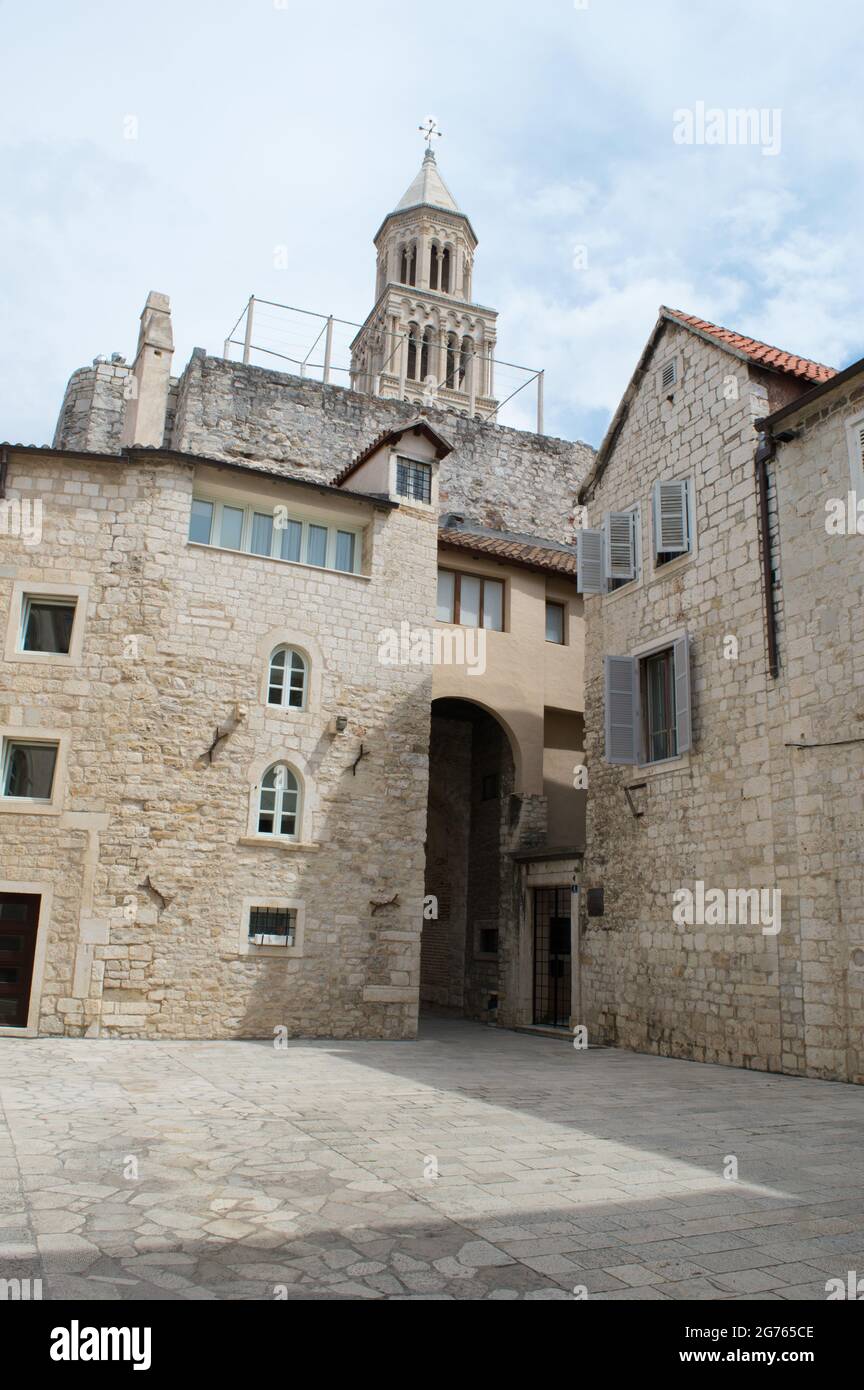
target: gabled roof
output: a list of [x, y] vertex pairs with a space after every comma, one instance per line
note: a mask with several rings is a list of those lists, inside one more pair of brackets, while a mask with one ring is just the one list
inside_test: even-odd
[[421, 205], [429, 205], [457, 213], [461, 211], [438, 170], [436, 159], [432, 149], [427, 149], [420, 169], [394, 210], [398, 212]]
[[475, 556], [492, 558], [502, 562], [539, 571], [557, 573], [569, 578], [576, 576], [577, 557], [575, 547], [560, 546], [540, 538], [492, 531], [485, 528], [471, 529], [470, 525], [440, 525], [438, 533], [439, 547], [467, 552]]
[[681, 311], [660, 306], [658, 318], [596, 455], [591, 469], [580, 488], [579, 501], [584, 502], [594, 484], [602, 475], [629, 413], [630, 406], [649, 369], [658, 342], [667, 325], [671, 323], [686, 330], [754, 367], [784, 375], [812, 385], [831, 380], [836, 374], [836, 369], [790, 353]]
[[661, 306], [660, 315], [672, 320], [709, 339], [758, 366], [788, 374], [811, 383], [823, 382], [836, 375], [836, 369], [772, 346], [753, 338], [722, 327], [680, 311]]
[[371, 442], [350, 464], [334, 477], [332, 485], [338, 487], [366, 461], [383, 446], [397, 443], [407, 432], [418, 431], [424, 434], [434, 446], [439, 461], [453, 451], [454, 446], [447, 438], [434, 428], [425, 416], [417, 416], [404, 424], [384, 431]]

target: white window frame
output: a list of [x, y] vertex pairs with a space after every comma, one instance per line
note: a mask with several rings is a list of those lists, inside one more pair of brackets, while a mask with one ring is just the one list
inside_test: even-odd
[[[311, 679], [310, 660], [307, 653], [294, 644], [282, 642], [277, 644], [270, 654], [266, 675], [265, 704], [269, 710], [283, 710], [289, 714], [299, 714], [305, 712], [308, 708]], [[274, 657], [281, 651], [286, 653], [285, 672], [285, 679], [283, 683], [282, 700], [278, 704], [270, 700], [271, 675]], [[303, 675], [302, 700], [299, 705], [292, 705], [289, 701], [290, 690], [291, 660], [295, 655], [301, 659], [304, 668]]]
[[[246, 835], [240, 837], [239, 844], [251, 847], [270, 847], [286, 851], [313, 852], [321, 847], [311, 841], [311, 834], [317, 812], [317, 790], [304, 759], [296, 753], [277, 744], [266, 756], [259, 759], [248, 769], [248, 801]], [[267, 772], [274, 764], [286, 764], [297, 779], [300, 794], [294, 837], [258, 832], [261, 784]]]
[[[286, 959], [302, 957], [304, 950], [305, 922], [305, 903], [302, 899], [287, 898], [270, 895], [264, 888], [258, 894], [242, 898], [239, 940], [239, 953], [246, 956]], [[257, 945], [249, 939], [249, 926], [252, 908], [267, 907], [295, 912], [296, 917], [295, 922], [294, 943], [290, 945]]]
[[[213, 506], [210, 542], [196, 541], [189, 538], [187, 529], [187, 543], [207, 549], [245, 555], [255, 559], [271, 559], [285, 565], [298, 565], [304, 568], [338, 574], [356, 575], [361, 573], [363, 528], [323, 515], [319, 515], [267, 499], [231, 498], [205, 488], [196, 488], [190, 502], [190, 520], [192, 502], [206, 502]], [[281, 538], [285, 527], [276, 525], [276, 512], [280, 509], [286, 511], [286, 520], [301, 524], [300, 560], [285, 560], [281, 555]], [[244, 512], [239, 549], [221, 544], [221, 532], [223, 510], [226, 509]], [[251, 550], [254, 514], [269, 515], [273, 521], [270, 554]], [[304, 558], [308, 555], [309, 533], [312, 526], [328, 530], [324, 565], [317, 565]], [[338, 569], [335, 564], [339, 531], [351, 535], [354, 540], [354, 568], [350, 570]]]
[[[82, 659], [86, 615], [90, 584], [69, 584], [62, 582], [20, 580], [13, 583], [6, 634], [5, 657], [6, 661], [70, 666], [79, 665]], [[28, 599], [40, 601], [51, 600], [75, 605], [69, 653], [55, 653], [23, 650], [23, 643]]]
[[[257, 808], [255, 820], [255, 835], [266, 842], [270, 840], [296, 842], [301, 838], [303, 805], [303, 780], [287, 758], [277, 759], [266, 768], [257, 787]], [[283, 769], [295, 780], [297, 792], [291, 793], [290, 788], [281, 788], [277, 786], [274, 790], [274, 808], [273, 812], [274, 830], [270, 832], [260, 830], [261, 802], [265, 789], [262, 781], [274, 768]], [[287, 835], [275, 827], [280, 826], [283, 814], [283, 799], [286, 793], [296, 795], [296, 804], [294, 812], [295, 830]]]
[[[68, 736], [65, 732], [37, 727], [3, 726], [0, 730], [0, 813], [32, 815], [58, 815], [62, 813], [65, 796], [67, 752]], [[51, 799], [6, 796], [4, 792], [11, 746], [18, 743], [37, 744], [47, 744], [56, 747], [56, 752]]]

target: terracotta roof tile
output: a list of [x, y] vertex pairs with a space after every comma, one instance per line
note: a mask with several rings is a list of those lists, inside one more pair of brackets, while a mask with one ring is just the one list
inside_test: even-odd
[[760, 365], [812, 383], [820, 383], [828, 380], [837, 374], [836, 369], [764, 343], [755, 339], [685, 313], [664, 306], [662, 313], [686, 326], [712, 337], [718, 342], [744, 355], [756, 365]]
[[577, 557], [574, 552], [533, 545], [526, 542], [505, 540], [499, 537], [448, 528], [439, 528], [439, 546], [464, 550], [476, 555], [485, 555], [523, 567], [552, 572], [575, 577]]

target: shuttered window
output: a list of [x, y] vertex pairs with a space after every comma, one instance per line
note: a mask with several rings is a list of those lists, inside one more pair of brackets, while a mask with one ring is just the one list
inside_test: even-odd
[[634, 510], [624, 512], [611, 512], [606, 515], [604, 528], [606, 540], [605, 553], [607, 579], [611, 581], [629, 582], [637, 577], [637, 552], [636, 523], [638, 513]]
[[849, 452], [851, 485], [859, 503], [864, 499], [864, 415], [851, 419], [847, 425], [847, 436]]
[[589, 594], [605, 593], [607, 589], [605, 555], [605, 536], [603, 530], [591, 530], [582, 528], [578, 533], [577, 542], [577, 591]]
[[689, 751], [692, 745], [689, 643], [686, 635], [667, 646], [640, 657], [607, 656], [605, 660], [605, 758], [608, 763], [631, 765], [663, 761]]
[[692, 535], [691, 518], [690, 488], [688, 479], [655, 482], [653, 492], [653, 524], [655, 556], [658, 565], [665, 563], [679, 555], [690, 552]]

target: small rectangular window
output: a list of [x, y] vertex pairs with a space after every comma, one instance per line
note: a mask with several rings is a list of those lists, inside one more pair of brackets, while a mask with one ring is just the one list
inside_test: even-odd
[[264, 906], [252, 906], [249, 913], [248, 935], [250, 943], [257, 945], [278, 945], [291, 946], [295, 944], [297, 910]]
[[504, 589], [503, 582], [486, 579], [483, 584], [483, 616], [482, 626], [488, 630], [501, 631], [503, 627], [503, 595]]
[[437, 578], [437, 605], [436, 616], [438, 621], [449, 623], [454, 622], [455, 574], [451, 571], [439, 570]]
[[220, 545], [225, 548], [240, 550], [242, 543], [243, 526], [245, 513], [243, 509], [223, 505], [222, 510], [220, 532]]
[[499, 777], [497, 773], [491, 773], [483, 776], [481, 786], [481, 799], [484, 801], [497, 800], [499, 797]]
[[336, 549], [335, 568], [340, 571], [353, 573], [355, 568], [355, 537], [353, 533], [341, 531], [337, 531], [336, 542]]
[[297, 521], [288, 519], [281, 528], [281, 544], [280, 553], [283, 560], [299, 562], [301, 557], [302, 524]]
[[546, 641], [558, 644], [564, 644], [565, 620], [565, 610], [563, 605], [556, 602], [546, 601]]
[[643, 714], [643, 746], [647, 762], [661, 761], [675, 756], [677, 752], [675, 707], [675, 685], [672, 647], [643, 658], [640, 664], [641, 698]]
[[76, 605], [74, 600], [53, 599], [25, 595], [23, 606], [21, 651], [69, 655]]
[[662, 368], [661, 381], [661, 386], [663, 391], [669, 391], [677, 383], [677, 361], [673, 358], [666, 362]]
[[497, 928], [484, 928], [479, 929], [478, 938], [478, 950], [481, 955], [497, 955], [499, 947], [499, 932]]
[[6, 740], [3, 749], [2, 793], [4, 797], [45, 802], [51, 802], [59, 744], [48, 742], [33, 742], [21, 740]]
[[214, 509], [214, 503], [199, 499], [195, 499], [192, 503], [190, 518], [189, 537], [190, 541], [203, 544], [210, 544]]
[[308, 529], [307, 548], [307, 564], [323, 567], [326, 565], [327, 545], [327, 539], [328, 535], [327, 528], [311, 524]]
[[252, 520], [252, 529], [250, 549], [251, 553], [263, 556], [270, 556], [272, 552], [273, 520], [273, 514], [254, 512]]
[[481, 581], [479, 577], [464, 574], [460, 576], [459, 617], [460, 624], [477, 628], [480, 624], [481, 598]]
[[431, 502], [431, 491], [432, 469], [430, 464], [399, 457], [397, 461], [397, 472], [396, 487], [397, 495], [406, 499], [419, 501], [427, 504]]

